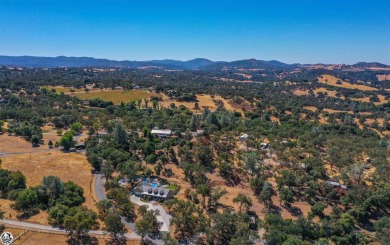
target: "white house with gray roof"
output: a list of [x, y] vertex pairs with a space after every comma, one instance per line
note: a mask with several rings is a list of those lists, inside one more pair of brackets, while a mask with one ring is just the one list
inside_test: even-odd
[[152, 129], [151, 132], [151, 134], [157, 135], [160, 138], [167, 138], [172, 136], [172, 130], [164, 129]]
[[163, 187], [153, 187], [149, 185], [142, 185], [144, 184], [137, 186], [133, 191], [135, 196], [140, 197], [144, 197], [148, 196], [153, 198], [154, 199], [166, 200], [171, 198], [174, 194], [174, 192], [173, 191]]

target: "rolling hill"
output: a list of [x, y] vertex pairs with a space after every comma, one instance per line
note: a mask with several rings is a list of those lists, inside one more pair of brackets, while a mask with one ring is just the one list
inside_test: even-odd
[[[224, 61], [213, 61], [202, 58], [197, 58], [186, 61], [167, 59], [161, 60], [139, 61], [133, 61], [125, 60], [121, 61], [88, 57], [68, 57], [64, 56], [52, 57], [24, 56], [8, 56], [0, 55], [0, 66], [34, 67], [90, 67], [113, 68], [147, 68], [160, 69], [183, 70], [193, 70], [197, 69], [202, 70], [218, 70], [253, 69], [276, 70], [292, 70], [297, 68], [301, 68], [308, 65], [294, 64], [288, 64], [275, 60], [266, 61], [262, 60], [252, 59], [239, 60], [230, 62]], [[355, 64], [347, 67], [366, 68], [371, 68], [375, 67], [382, 68], [388, 68], [389, 66], [375, 62], [359, 62]]]

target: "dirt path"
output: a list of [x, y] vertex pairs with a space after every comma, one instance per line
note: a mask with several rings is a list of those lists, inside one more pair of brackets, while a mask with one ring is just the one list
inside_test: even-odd
[[46, 152], [60, 151], [57, 149], [47, 149], [41, 148], [43, 149], [38, 149], [33, 151], [23, 152], [0, 152], [0, 157], [16, 155], [32, 154]]

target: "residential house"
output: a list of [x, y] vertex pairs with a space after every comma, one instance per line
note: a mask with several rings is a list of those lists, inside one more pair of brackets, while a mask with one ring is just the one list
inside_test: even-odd
[[173, 191], [163, 187], [153, 187], [149, 185], [145, 185], [144, 184], [137, 186], [133, 191], [135, 196], [140, 197], [150, 197], [154, 199], [161, 200], [166, 200], [171, 198], [174, 194], [174, 192]]
[[326, 181], [326, 183], [330, 184], [337, 193], [343, 195], [345, 194], [348, 188], [344, 185], [339, 184], [338, 182], [332, 181]]

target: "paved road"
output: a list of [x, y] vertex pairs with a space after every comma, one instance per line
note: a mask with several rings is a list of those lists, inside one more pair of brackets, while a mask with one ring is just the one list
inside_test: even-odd
[[95, 177], [94, 189], [97, 200], [100, 201], [107, 198], [105, 193], [104, 184], [104, 179], [102, 175], [103, 174], [96, 174]]
[[158, 221], [162, 223], [162, 227], [161, 227], [160, 231], [164, 231], [169, 232], [170, 230], [170, 223], [172, 219], [172, 216], [167, 213], [165, 209], [161, 206], [159, 205], [155, 205], [141, 201], [140, 198], [135, 196], [136, 195], [131, 195], [130, 198], [131, 202], [135, 203], [140, 206], [145, 205], [147, 205], [149, 210], [158, 210], [159, 214], [157, 217]]
[[[9, 225], [7, 226], [25, 229], [34, 231], [51, 233], [62, 234], [67, 234], [67, 232], [63, 229], [56, 227], [49, 226], [20, 221], [4, 219], [0, 220], [0, 224]], [[103, 185], [103, 178], [101, 174], [97, 174], [95, 180], [95, 189], [96, 195], [99, 200], [105, 199], [106, 197]], [[133, 230], [132, 231], [132, 232], [124, 234], [127, 239], [141, 239], [141, 237], [134, 232], [135, 228], [136, 227], [132, 226], [128, 228]], [[106, 235], [103, 231], [97, 230], [88, 231], [90, 235]]]
[[[0, 223], [12, 227], [30, 230], [34, 231], [51, 233], [62, 234], [67, 234], [66, 230], [59, 228], [50, 226], [37, 224], [27, 222], [12, 220], [4, 219], [0, 221]], [[94, 186], [96, 196], [99, 201], [105, 199], [106, 197], [103, 184], [103, 178], [101, 174], [97, 174], [95, 177], [95, 181]], [[124, 234], [127, 239], [141, 239], [141, 237], [135, 233], [135, 224], [127, 221], [123, 217], [122, 220], [126, 227], [131, 228], [132, 232]], [[160, 245], [164, 245], [163, 240], [154, 238], [147, 236], [147, 239], [153, 244]], [[89, 231], [89, 235], [105, 235], [104, 231], [93, 231]]]
[[[0, 223], [8, 226], [20, 228], [34, 231], [51, 233], [62, 234], [67, 234], [66, 230], [59, 228], [50, 226], [31, 223], [13, 220], [3, 219], [4, 220], [0, 220]], [[133, 232], [125, 234], [126, 238], [131, 239], [140, 239], [140, 235], [139, 237], [135, 232]], [[98, 230], [92, 230], [88, 232], [91, 235], [99, 235], [103, 236], [107, 234], [102, 231]]]

